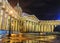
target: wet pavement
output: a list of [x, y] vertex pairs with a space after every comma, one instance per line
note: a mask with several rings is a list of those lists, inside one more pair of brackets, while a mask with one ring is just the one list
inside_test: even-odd
[[[12, 37], [13, 39], [10, 39], [10, 43], [14, 43], [15, 42], [15, 43], [60, 43], [60, 35], [57, 35], [57, 34], [55, 35], [55, 33], [52, 35], [52, 34], [49, 34], [49, 35], [44, 35], [42, 33], [25, 33], [22, 35], [22, 37], [27, 39], [22, 40], [22, 41], [20, 41], [21, 40], [21, 37], [14, 37], [14, 38]], [[5, 40], [8, 40], [8, 39], [5, 39]], [[44, 33], [45, 34], [45, 33]], [[21, 35], [20, 36], [21, 36]], [[4, 40], [3, 41], [4, 41]], [[6, 42], [6, 41], [5, 41]], [[4, 43], [4, 42], [3, 43]]]

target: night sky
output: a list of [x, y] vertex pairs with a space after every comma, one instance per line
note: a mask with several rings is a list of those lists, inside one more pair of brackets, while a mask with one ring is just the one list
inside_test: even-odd
[[25, 12], [26, 12], [30, 14], [35, 14], [38, 19], [43, 20], [60, 20], [60, 1], [58, 0], [8, 0], [9, 2], [12, 6], [12, 7], [16, 6], [16, 3], [19, 2], [21, 7], [22, 7], [24, 13]]

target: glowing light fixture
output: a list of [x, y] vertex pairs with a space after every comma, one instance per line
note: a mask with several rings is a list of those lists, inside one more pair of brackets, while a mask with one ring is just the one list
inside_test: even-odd
[[13, 11], [9, 11], [9, 15], [13, 16]]

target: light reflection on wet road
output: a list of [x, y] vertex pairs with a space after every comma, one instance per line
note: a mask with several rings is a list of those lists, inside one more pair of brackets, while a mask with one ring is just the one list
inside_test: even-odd
[[[23, 37], [30, 39], [28, 40], [23, 40], [23, 42], [21, 43], [60, 43], [60, 36], [58, 35], [40, 35], [40, 36], [37, 34], [32, 34], [34, 35], [30, 34], [24, 34]], [[17, 43], [18, 41], [20, 43], [19, 40], [20, 39], [22, 38], [16, 37], [18, 38], [17, 42], [14, 42], [17, 40], [10, 40], [11, 42], [9, 43], [15, 43], [13, 42]], [[7, 40], [9, 39], [4, 39]], [[12, 38], [13, 38], [13, 37], [12, 36]]]
[[[32, 40], [25, 40], [25, 42], [23, 43], [27, 42], [25, 43], [60, 43], [60, 37], [56, 36], [56, 37], [52, 35], [52, 36], [47, 37], [46, 35], [46, 37], [44, 36], [46, 38], [40, 37], [39, 39], [35, 40], [36, 39]], [[50, 38], [49, 39], [49, 37], [50, 37]]]

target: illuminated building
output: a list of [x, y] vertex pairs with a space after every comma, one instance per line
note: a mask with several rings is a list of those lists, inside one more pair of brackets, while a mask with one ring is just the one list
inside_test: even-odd
[[[28, 32], [34, 32], [38, 27], [36, 26], [40, 24], [38, 22], [40, 21], [33, 15], [28, 15], [23, 17], [24, 19], [24, 23], [23, 28], [24, 26], [23, 31]], [[24, 30], [24, 28], [25, 28], [25, 29]]]
[[[22, 9], [20, 7], [18, 3], [17, 2], [17, 6], [14, 8], [12, 8], [10, 4], [9, 4], [7, 0], [1, 0], [0, 3], [1, 4], [0, 7], [0, 13], [1, 11], [0, 16], [0, 29], [4, 30], [8, 30], [9, 26], [9, 24], [10, 22], [12, 30], [18, 31], [22, 32], [20, 31], [25, 32], [53, 32], [53, 31], [57, 24], [58, 26], [60, 24], [59, 21], [55, 20], [48, 20], [50, 21], [46, 20], [47, 21], [43, 20], [39, 20], [36, 16], [27, 14], [28, 15], [23, 15], [22, 17], [23, 12], [22, 14]], [[10, 19], [11, 17], [11, 21]], [[20, 24], [19, 25], [19, 23], [20, 23]], [[14, 33], [14, 32], [13, 31], [13, 33]], [[9, 22], [8, 22], [8, 21], [9, 21]]]
[[19, 5], [19, 3], [17, 3], [17, 4], [14, 8], [18, 14], [18, 15], [22, 16], [22, 9]]
[[[18, 40], [19, 39], [20, 42], [22, 38], [18, 36], [22, 36], [21, 33], [24, 34], [24, 32], [29, 32], [27, 33], [32, 32], [34, 33], [35, 32], [39, 33], [40, 36], [41, 33], [39, 32], [53, 32], [54, 28], [58, 25], [60, 25], [60, 21], [58, 20], [49, 20], [51, 21], [45, 20], [47, 21], [43, 20], [39, 20], [35, 15], [30, 15], [22, 16], [22, 9], [18, 6], [20, 5], [16, 4], [19, 5], [14, 8], [12, 8], [10, 4], [9, 4], [7, 0], [0, 0], [0, 5], [1, 3], [0, 8], [0, 30], [6, 30], [10, 32], [13, 37], [11, 37], [12, 39], [15, 38], [14, 39], [18, 37]], [[35, 39], [34, 41], [32, 40], [31, 42], [32, 37], [29, 42], [31, 43], [32, 41], [35, 42]], [[13, 33], [14, 34], [17, 36], [17, 37], [14, 37]], [[16, 40], [11, 40], [11, 42], [15, 41]], [[39, 40], [44, 40], [42, 38]], [[50, 39], [50, 37], [46, 38], [49, 39]], [[38, 42], [37, 40], [36, 43]], [[52, 38], [54, 38], [53, 36]], [[34, 36], [33, 35], [33, 37], [34, 37]], [[21, 39], [20, 40], [20, 38], [21, 38]], [[6, 38], [6, 40], [7, 40], [7, 39]], [[28, 40], [27, 41], [28, 43]]]
[[59, 25], [60, 25], [60, 20], [40, 20], [40, 25], [41, 27], [40, 28], [42, 32], [55, 32], [53, 31], [56, 26]]
[[19, 25], [20, 21], [20, 17], [21, 13], [16, 12], [16, 10], [12, 8], [10, 4], [9, 4], [7, 0], [0, 0], [0, 5], [1, 3], [0, 8], [0, 21], [1, 19], [0, 24], [0, 30], [9, 30], [9, 28], [12, 32], [13, 33], [17, 32], [16, 33], [19, 31], [20, 27], [19, 28], [20, 24]]

